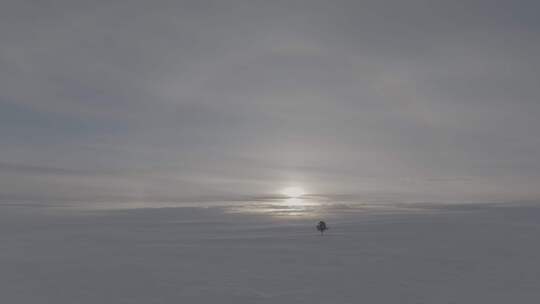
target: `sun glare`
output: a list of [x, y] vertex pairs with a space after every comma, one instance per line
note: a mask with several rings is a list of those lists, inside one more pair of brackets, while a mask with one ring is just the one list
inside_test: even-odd
[[287, 188], [282, 189], [281, 194], [290, 198], [298, 198], [306, 194], [303, 188], [297, 187], [289, 187]]

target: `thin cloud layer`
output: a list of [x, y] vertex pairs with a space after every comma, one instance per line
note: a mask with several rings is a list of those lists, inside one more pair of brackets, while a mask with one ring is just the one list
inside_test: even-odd
[[209, 197], [227, 200], [272, 195], [278, 189], [298, 182], [314, 193], [337, 198], [346, 196], [364, 200], [387, 193], [413, 200], [448, 200], [459, 201], [539, 199], [540, 174], [539, 103], [540, 43], [540, 24], [535, 13], [540, 7], [535, 1], [91, 1], [7, 1], [0, 3], [0, 198], [4, 201], [104, 201], [108, 200], [183, 201]]

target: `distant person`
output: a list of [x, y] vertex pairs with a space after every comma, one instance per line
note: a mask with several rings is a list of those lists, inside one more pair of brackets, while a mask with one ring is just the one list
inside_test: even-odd
[[325, 233], [323, 232], [328, 229], [328, 228], [325, 222], [324, 221], [321, 221], [317, 224], [316, 228], [319, 232], [320, 230], [321, 236]]

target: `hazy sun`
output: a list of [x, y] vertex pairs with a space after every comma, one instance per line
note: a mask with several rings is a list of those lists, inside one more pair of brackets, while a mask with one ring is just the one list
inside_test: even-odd
[[290, 198], [298, 198], [304, 195], [305, 193], [304, 189], [299, 187], [289, 187], [281, 190], [281, 194]]

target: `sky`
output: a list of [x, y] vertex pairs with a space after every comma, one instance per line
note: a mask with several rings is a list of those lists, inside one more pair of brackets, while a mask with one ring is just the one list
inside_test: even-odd
[[0, 202], [197, 202], [253, 200], [275, 196], [283, 187], [303, 187], [308, 193], [336, 200], [456, 201], [465, 202], [536, 200], [540, 198], [540, 58], [540, 4], [536, 1], [460, 0], [412, 0], [408, 1], [358, 0], [289, 0], [285, 1], [231, 0], [84, 1], [80, 0], [3, 0], [0, 4]]

